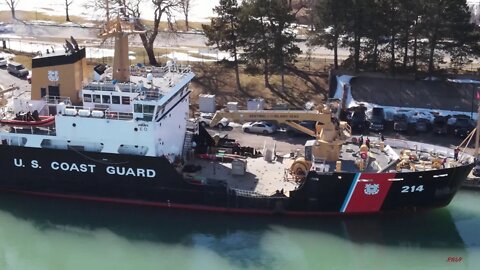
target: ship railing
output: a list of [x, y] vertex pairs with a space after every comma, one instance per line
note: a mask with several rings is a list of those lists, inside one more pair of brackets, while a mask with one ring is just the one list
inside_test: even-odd
[[82, 89], [84, 90], [95, 91], [99, 91], [120, 92], [135, 92], [137, 88], [133, 84], [128, 82], [126, 83], [118, 83], [118, 82], [114, 84], [113, 81], [103, 81], [101, 82], [91, 82], [83, 85]]
[[125, 112], [113, 111], [107, 108], [94, 108], [79, 106], [66, 106], [66, 107], [63, 113], [64, 116], [76, 117], [93, 118], [102, 118], [116, 120], [133, 120], [133, 113], [129, 112]]
[[142, 67], [135, 66], [131, 66], [130, 69], [131, 75], [136, 76], [142, 77], [146, 77], [147, 74], [152, 74], [152, 76], [156, 78], [161, 77], [162, 77], [168, 72], [168, 68], [164, 67], [154, 67], [140, 66]]
[[239, 196], [245, 197], [260, 198], [270, 198], [270, 196], [265, 195], [258, 193], [254, 191], [247, 190], [237, 189], [232, 188], [231, 190], [235, 191], [236, 195]]
[[134, 99], [149, 100], [157, 100], [164, 96], [157, 90], [148, 90], [146, 91], [142, 91], [140, 96], [139, 96]]
[[184, 65], [173, 63], [171, 63], [161, 67], [141, 66], [131, 66], [130, 69], [131, 75], [136, 76], [146, 77], [147, 74], [152, 74], [152, 76], [156, 78], [161, 77], [170, 72], [181, 73], [190, 73], [191, 71], [191, 66], [189, 65]]
[[129, 113], [121, 112], [106, 110], [105, 113], [105, 118], [115, 120], [132, 120], [133, 118], [133, 113]]
[[71, 102], [70, 97], [60, 96], [53, 96], [47, 95], [42, 98], [46, 103], [48, 105], [55, 105], [63, 102], [66, 105], [71, 105]]

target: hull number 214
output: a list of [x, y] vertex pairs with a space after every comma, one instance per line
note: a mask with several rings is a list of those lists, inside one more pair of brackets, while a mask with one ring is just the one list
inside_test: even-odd
[[417, 186], [413, 185], [411, 186], [402, 186], [402, 190], [401, 193], [407, 193], [420, 192], [424, 191], [424, 189], [423, 185], [419, 185]]

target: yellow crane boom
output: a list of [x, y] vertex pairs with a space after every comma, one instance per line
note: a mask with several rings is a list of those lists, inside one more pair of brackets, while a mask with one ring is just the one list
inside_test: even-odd
[[[311, 111], [301, 110], [253, 110], [217, 111], [213, 117], [210, 126], [215, 126], [222, 118], [226, 118], [232, 121], [239, 122], [251, 121], [274, 120], [280, 123], [284, 123], [298, 130], [316, 138], [316, 142], [312, 149], [313, 153], [316, 157], [329, 161], [336, 161], [339, 157], [341, 147], [351, 135], [351, 127], [345, 122], [340, 122], [335, 113], [335, 107], [324, 105], [318, 110]], [[315, 130], [311, 130], [299, 124], [300, 121], [316, 121]], [[331, 112], [333, 108], [334, 113]]]
[[[289, 125], [294, 128], [311, 136], [328, 141], [334, 140], [336, 136], [328, 136], [325, 131], [334, 131], [340, 128], [346, 129], [345, 135], [350, 136], [351, 132], [347, 124], [342, 122], [335, 123], [332, 121], [336, 121], [336, 117], [328, 108], [321, 111], [316, 110], [312, 111], [300, 110], [248, 110], [224, 111], [217, 111], [213, 117], [210, 125], [215, 126], [222, 118], [226, 118], [232, 121], [237, 122], [253, 121], [272, 120]], [[300, 121], [313, 121], [317, 122], [316, 129], [315, 131], [309, 129], [299, 124]]]

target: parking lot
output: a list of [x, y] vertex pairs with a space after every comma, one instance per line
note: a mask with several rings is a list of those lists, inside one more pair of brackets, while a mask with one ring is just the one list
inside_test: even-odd
[[[209, 133], [212, 135], [216, 134], [227, 135], [229, 138], [237, 140], [241, 145], [253, 147], [257, 149], [262, 149], [266, 143], [268, 147], [273, 147], [274, 143], [276, 145], [277, 153], [283, 155], [299, 149], [302, 153], [305, 142], [315, 138], [306, 136], [290, 136], [283, 130], [281, 130], [269, 135], [246, 133], [242, 131], [241, 126], [235, 123], [231, 123], [229, 126], [220, 130], [216, 128], [208, 128]], [[394, 138], [414, 141], [434, 144], [454, 148], [460, 144], [463, 139], [448, 135], [436, 135], [431, 132], [421, 133], [414, 135], [409, 135], [402, 133], [398, 133], [391, 131], [387, 131], [382, 134], [387, 138]], [[379, 133], [365, 132], [362, 136], [371, 138], [379, 137]], [[474, 145], [473, 139], [466, 152], [473, 153]], [[354, 136], [359, 136], [360, 134], [354, 134]]]
[[[12, 75], [7, 72], [6, 67], [0, 67], [0, 86], [3, 90], [4, 89], [8, 88], [13, 85], [19, 87], [19, 90], [15, 90], [13, 94], [13, 97], [17, 97], [22, 96], [27, 93], [26, 97], [30, 97], [29, 92], [30, 94], [31, 86], [26, 79], [27, 78], [19, 78]], [[4, 97], [8, 98], [11, 98], [11, 94], [8, 94]]]

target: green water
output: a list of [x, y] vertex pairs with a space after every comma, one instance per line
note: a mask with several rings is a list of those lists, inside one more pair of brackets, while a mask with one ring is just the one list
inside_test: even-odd
[[[74, 202], [14, 196], [2, 194], [0, 200], [0, 269], [49, 269], [210, 269], [480, 269], [480, 193], [463, 191], [458, 195], [450, 206], [444, 209], [420, 213], [357, 217], [292, 219], [208, 214], [114, 205]], [[448, 262], [448, 257], [462, 257], [462, 262]]]

